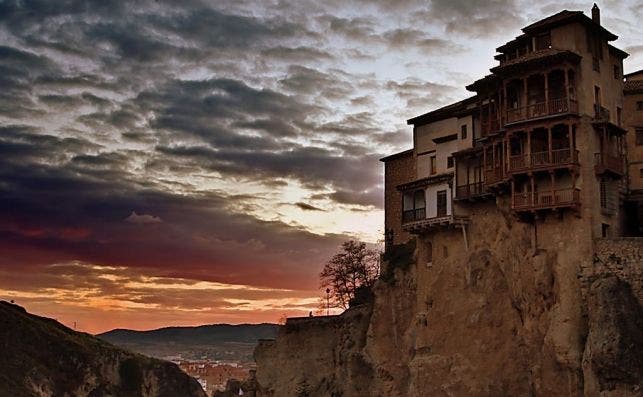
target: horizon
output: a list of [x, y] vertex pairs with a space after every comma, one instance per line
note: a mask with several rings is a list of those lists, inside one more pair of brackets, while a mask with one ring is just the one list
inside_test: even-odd
[[[380, 158], [413, 146], [406, 120], [470, 96], [464, 86], [488, 74], [497, 47], [520, 34], [520, 28], [567, 8], [588, 14], [593, 2], [547, 2], [527, 8], [527, 1], [407, 1], [391, 4], [375, 1], [331, 2], [323, 5], [300, 2], [142, 2], [133, 4], [78, 1], [62, 4], [0, 4], [0, 92], [0, 299], [12, 300], [32, 314], [52, 318], [69, 327], [95, 335], [117, 329], [148, 330], [181, 326], [275, 324], [284, 316], [303, 316], [320, 308], [319, 271], [345, 240], [356, 239], [377, 245], [383, 236], [383, 178]], [[643, 34], [637, 23], [643, 16], [643, 3], [601, 1], [602, 25], [620, 37], [613, 44], [631, 54], [625, 61], [625, 74], [641, 69], [643, 62]]]

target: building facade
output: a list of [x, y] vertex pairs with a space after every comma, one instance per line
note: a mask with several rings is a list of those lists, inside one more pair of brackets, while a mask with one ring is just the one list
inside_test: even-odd
[[643, 225], [643, 69], [625, 76], [624, 89], [623, 121], [628, 131], [626, 135], [627, 157], [628, 194], [626, 203], [628, 216], [626, 222], [626, 227], [630, 234], [643, 235], [643, 231], [640, 226]]
[[[588, 239], [626, 235], [636, 228], [625, 221], [629, 202], [643, 196], [643, 160], [643, 125], [638, 105], [643, 109], [642, 88], [643, 73], [628, 75], [625, 91], [628, 102], [624, 102], [623, 60], [628, 54], [610, 44], [618, 37], [601, 26], [599, 8], [594, 6], [591, 19], [580, 11], [563, 11], [523, 28], [522, 34], [496, 49], [498, 63], [487, 76], [466, 87], [476, 95], [462, 101], [408, 120], [413, 127], [413, 149], [402, 153], [413, 163], [403, 179], [395, 179], [388, 171], [397, 156], [393, 155], [383, 159], [386, 169], [386, 229], [396, 244], [407, 240], [413, 234], [426, 236], [439, 229], [461, 229], [466, 249], [468, 243], [466, 235], [467, 225], [476, 220], [470, 215], [478, 202], [496, 201], [498, 207], [505, 208], [518, 220], [535, 225], [548, 219], [562, 219]], [[641, 144], [633, 142], [640, 128]], [[626, 134], [628, 125], [633, 125], [633, 133]]]

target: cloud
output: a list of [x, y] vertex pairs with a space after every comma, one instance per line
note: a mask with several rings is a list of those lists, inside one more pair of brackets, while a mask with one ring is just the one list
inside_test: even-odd
[[160, 217], [155, 216], [147, 214], [142, 214], [140, 215], [133, 211], [126, 219], [125, 217], [125, 222], [136, 224], [148, 224], [163, 223]]
[[509, 30], [514, 30], [518, 34], [517, 30], [525, 24], [522, 9], [518, 2], [510, 0], [493, 0], [489, 1], [475, 0], [430, 0], [428, 9], [416, 13], [413, 19], [418, 22], [423, 21], [432, 21], [442, 23], [447, 33], [452, 33], [470, 37], [481, 37], [498, 35]]
[[298, 202], [294, 205], [301, 209], [305, 211], [323, 211], [322, 209], [306, 203], [302, 202]]
[[[46, 308], [46, 289], [60, 284], [59, 294], [78, 306], [64, 306], [65, 316], [87, 311], [87, 299], [73, 293], [75, 284], [86, 293], [112, 297], [123, 318], [147, 317], [159, 321], [174, 309], [198, 308], [201, 318], [217, 315], [240, 320], [237, 308], [253, 307], [258, 316], [271, 312], [267, 307], [292, 308], [317, 288], [316, 271], [348, 236], [342, 228], [354, 218], [370, 240], [376, 240], [383, 198], [381, 156], [411, 146], [411, 132], [404, 119], [460, 99], [464, 77], [455, 82], [449, 69], [456, 65], [460, 76], [479, 77], [487, 72], [487, 59], [480, 59], [480, 49], [493, 52], [503, 34], [514, 38], [523, 22], [544, 16], [542, 7], [561, 7], [552, 2], [529, 8], [524, 1], [360, 0], [349, 2], [223, 2], [144, 0], [138, 2], [69, 0], [62, 2], [0, 1], [0, 139], [0, 284], [6, 274], [25, 291], [37, 291], [32, 304]], [[618, 27], [635, 55], [640, 37], [633, 15], [641, 10], [632, 1], [604, 9], [607, 21], [627, 20]], [[152, 278], [155, 284], [194, 285], [201, 282], [243, 285], [244, 291], [173, 292], [172, 287], [151, 289], [136, 284]], [[291, 302], [269, 302], [265, 291], [252, 290], [307, 290], [306, 294], [283, 293]], [[203, 306], [211, 292], [211, 310]]]

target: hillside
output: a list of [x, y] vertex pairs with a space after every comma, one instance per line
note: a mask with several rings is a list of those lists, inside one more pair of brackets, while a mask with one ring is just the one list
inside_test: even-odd
[[136, 331], [124, 329], [117, 329], [97, 335], [97, 337], [115, 344], [122, 343], [183, 343], [206, 344], [229, 343], [256, 343], [258, 339], [274, 338], [277, 332], [279, 326], [275, 324], [243, 324], [239, 325], [221, 324], [215, 324], [195, 327], [170, 327], [146, 331]]
[[263, 323], [265, 324], [243, 324], [239, 325], [217, 324], [194, 327], [170, 327], [146, 331], [137, 331], [122, 329], [116, 329], [96, 336], [101, 339], [130, 350], [160, 358], [179, 355], [184, 358], [193, 359], [205, 357], [215, 360], [225, 360], [237, 362], [243, 362], [252, 361], [252, 352], [258, 340], [275, 338], [280, 325]]
[[87, 334], [74, 331], [51, 319], [30, 314], [24, 308], [0, 300], [0, 349], [3, 353], [0, 357], [0, 397], [61, 396], [65, 395], [98, 397], [107, 396], [138, 397], [170, 397], [174, 396], [205, 397], [205, 393], [194, 379], [185, 374], [174, 364], [142, 356], [117, 348], [106, 342]]

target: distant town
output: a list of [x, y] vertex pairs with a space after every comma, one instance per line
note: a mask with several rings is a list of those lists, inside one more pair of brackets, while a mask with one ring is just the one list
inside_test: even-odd
[[247, 379], [251, 370], [256, 370], [255, 363], [240, 363], [205, 360], [185, 360], [179, 357], [167, 357], [166, 360], [174, 362], [185, 372], [196, 379], [210, 397], [216, 391], [223, 391], [229, 379]]

